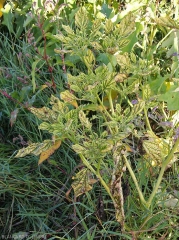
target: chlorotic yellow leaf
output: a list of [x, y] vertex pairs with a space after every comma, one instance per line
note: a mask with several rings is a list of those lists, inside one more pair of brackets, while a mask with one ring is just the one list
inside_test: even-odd
[[91, 184], [92, 185], [97, 182], [97, 180], [93, 178], [92, 177], [89, 172], [87, 168], [84, 168], [73, 177], [74, 181], [71, 186], [72, 186], [73, 189], [76, 197], [77, 197], [91, 190], [92, 188]]
[[16, 155], [15, 158], [23, 157], [30, 154], [33, 154], [37, 156], [50, 147], [51, 147], [52, 143], [52, 140], [45, 140], [41, 143], [31, 143], [28, 147], [20, 149]]
[[40, 158], [38, 162], [38, 166], [40, 164], [51, 156], [55, 151], [56, 150], [60, 147], [61, 143], [61, 140], [57, 140], [54, 145], [51, 146], [51, 147], [44, 151], [40, 154]]
[[160, 166], [167, 155], [168, 155], [170, 147], [168, 143], [163, 140], [165, 139], [161, 138], [160, 138], [153, 133], [149, 131], [148, 131], [146, 136], [148, 137], [148, 140], [144, 140], [143, 143], [144, 150], [146, 151], [146, 157], [143, 158], [145, 158], [150, 162], [151, 166]]
[[44, 84], [40, 86], [40, 90], [43, 90], [48, 87], [46, 84]]
[[89, 120], [86, 116], [84, 112], [81, 110], [79, 112], [79, 117], [81, 124], [85, 127], [90, 130], [92, 126], [92, 125], [89, 121]]
[[64, 102], [70, 103], [72, 105], [76, 108], [78, 107], [77, 101], [75, 100], [77, 100], [76, 96], [71, 93], [67, 90], [65, 91], [60, 94], [61, 98]]
[[77, 101], [75, 100], [71, 102], [71, 106], [72, 104], [76, 109], [78, 106]]
[[56, 121], [58, 117], [58, 114], [56, 112], [51, 109], [47, 107], [38, 108], [32, 107], [30, 107], [29, 110], [40, 119], [44, 121], [48, 121], [53, 122], [51, 121]]

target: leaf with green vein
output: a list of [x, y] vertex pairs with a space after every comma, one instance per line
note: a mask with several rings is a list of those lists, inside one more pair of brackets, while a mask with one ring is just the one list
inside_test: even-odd
[[47, 107], [38, 108], [30, 107], [29, 110], [36, 116], [40, 119], [44, 121], [47, 121], [52, 122], [57, 121], [58, 115], [56, 112]]
[[167, 27], [174, 29], [179, 29], [179, 25], [177, 24], [175, 20], [174, 20], [168, 16], [163, 16], [165, 17], [162, 16], [160, 17], [159, 18], [155, 20], [157, 24]]
[[69, 91], [67, 90], [63, 92], [61, 92], [60, 96], [63, 101], [69, 103], [75, 107], [76, 109], [78, 106], [78, 104], [76, 100], [77, 100], [77, 97]]
[[67, 32], [65, 33], [68, 33], [70, 35], [74, 35], [74, 32], [70, 26], [66, 25], [64, 25], [62, 24], [63, 29]]
[[140, 99], [137, 105], [136, 103], [132, 109], [131, 113], [132, 117], [133, 118], [141, 112], [143, 111], [145, 105], [145, 101], [141, 100]]
[[148, 131], [146, 135], [149, 139], [143, 141], [143, 146], [146, 152], [146, 157], [145, 158], [149, 160], [151, 165], [153, 166], [157, 166], [161, 165], [163, 161], [164, 161], [166, 156], [169, 154], [170, 148], [169, 144], [162, 138], [160, 138], [157, 136], [152, 132]]
[[81, 110], [79, 112], [79, 118], [82, 125], [88, 129], [91, 130], [92, 125], [89, 120], [86, 116], [84, 112]]
[[16, 155], [15, 158], [22, 157], [23, 157], [29, 154], [33, 154], [37, 156], [42, 152], [46, 150], [50, 147], [52, 146], [53, 142], [52, 140], [45, 140], [41, 143], [33, 143], [28, 146], [28, 147], [20, 149]]
[[99, 32], [101, 25], [101, 20], [99, 19], [95, 19], [92, 26], [91, 32], [93, 36], [93, 37], [97, 35], [101, 35], [101, 33]]
[[85, 8], [86, 7], [81, 7], [75, 15], [75, 22], [76, 26], [82, 30], [85, 30], [87, 26], [89, 20], [88, 17], [87, 12]]
[[112, 21], [110, 20], [112, 19], [107, 19], [105, 24], [105, 28], [106, 34], [108, 34], [113, 31], [114, 26]]
[[95, 58], [93, 52], [89, 49], [88, 48], [86, 56], [83, 57], [83, 60], [86, 66], [89, 70], [92, 70], [93, 68], [94, 63], [95, 65]]
[[121, 21], [119, 25], [120, 33], [120, 35], [124, 38], [128, 37], [129, 35], [135, 31], [135, 18], [134, 16], [131, 12], [125, 16]]
[[74, 180], [72, 184], [72, 187], [74, 191], [76, 197], [77, 197], [91, 190], [92, 189], [92, 185], [97, 182], [97, 180], [93, 178], [92, 177], [89, 170], [86, 168], [84, 168], [76, 174], [72, 179]]

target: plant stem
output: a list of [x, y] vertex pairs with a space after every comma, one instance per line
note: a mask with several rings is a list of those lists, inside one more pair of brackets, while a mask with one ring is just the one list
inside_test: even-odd
[[146, 201], [145, 200], [142, 192], [138, 184], [138, 182], [132, 169], [129, 162], [128, 161], [128, 160], [124, 154], [123, 157], [125, 161], [127, 167], [129, 171], [135, 185], [139, 195], [140, 201], [141, 199], [142, 204], [146, 205]]
[[[97, 98], [102, 107], [104, 112], [103, 116], [105, 120], [106, 123], [107, 121], [105, 114], [106, 114], [109, 118], [111, 120], [113, 120], [111, 116], [106, 109], [98, 95], [97, 94]], [[110, 126], [108, 126], [110, 133], [113, 134], [113, 131]]]
[[110, 107], [112, 115], [114, 114], [114, 108], [113, 103], [111, 89], [107, 95], [108, 95], [108, 96]]
[[110, 190], [106, 183], [101, 176], [99, 172], [98, 174], [97, 172], [86, 159], [82, 154], [79, 154], [80, 157], [84, 165], [95, 175], [96, 175], [96, 176], [100, 181], [100, 182], [107, 192], [108, 194], [111, 198], [114, 203], [115, 201], [112, 195], [111, 194]]
[[105, 106], [103, 104], [101, 100], [97, 94], [97, 98], [103, 109], [105, 113], [109, 118], [111, 120], [113, 120], [111, 116], [108, 111], [107, 111]]
[[146, 123], [147, 126], [150, 131], [153, 132], [153, 131], [150, 124], [148, 117], [146, 108], [144, 106], [144, 112]]
[[175, 143], [174, 147], [173, 147], [165, 160], [163, 161], [159, 176], [157, 180], [157, 182], [147, 202], [147, 207], [149, 208], [153, 199], [156, 194], [159, 187], [163, 178], [163, 175], [165, 171], [166, 166], [167, 166], [173, 157], [173, 156], [176, 151], [179, 144], [179, 137]]
[[[147, 110], [145, 106], [144, 108], [144, 112], [146, 123], [147, 128], [152, 132], [153, 132], [153, 131], [150, 124], [148, 117], [147, 111], [148, 109]], [[144, 89], [142, 89], [142, 96], [143, 100], [145, 100], [144, 91]]]

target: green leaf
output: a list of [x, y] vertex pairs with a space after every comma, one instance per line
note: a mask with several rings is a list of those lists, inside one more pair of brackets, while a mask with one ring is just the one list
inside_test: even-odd
[[10, 4], [6, 4], [4, 7], [3, 11], [2, 9], [3, 15], [3, 20], [2, 24], [6, 26], [7, 26], [7, 27], [9, 31], [9, 32], [14, 33], [13, 25], [13, 21], [14, 15], [11, 11], [12, 11], [12, 6]]
[[103, 4], [101, 8], [101, 11], [100, 11], [103, 15], [104, 13], [104, 17], [105, 16], [109, 19], [111, 15], [113, 9], [108, 6], [107, 4]]
[[169, 75], [167, 75], [163, 77], [159, 75], [159, 76], [156, 77], [156, 80], [151, 81], [149, 84], [150, 87], [152, 92], [155, 94], [164, 93], [162, 92], [166, 90], [165, 82], [169, 77]]
[[118, 20], [121, 19], [131, 12], [135, 11], [146, 5], [146, 4], [145, 2], [147, 1], [141, 1], [141, 0], [139, 1], [130, 1], [130, 2], [126, 4], [126, 9], [124, 11], [120, 12], [118, 16]]
[[167, 102], [167, 104], [168, 110], [172, 111], [177, 110], [179, 110], [179, 92], [178, 88], [175, 87], [177, 86], [173, 86], [169, 91], [159, 96], [158, 99], [159, 101], [163, 101]]
[[[172, 55], [177, 52], [177, 50], [179, 46], [178, 40], [179, 38], [179, 31], [178, 29], [176, 30], [171, 32], [171, 33], [163, 42], [161, 46], [163, 48], [164, 48], [168, 49], [166, 53], [167, 53], [167, 58], [171, 58]], [[175, 46], [174, 41], [174, 39], [176, 39], [176, 43], [177, 42]]]

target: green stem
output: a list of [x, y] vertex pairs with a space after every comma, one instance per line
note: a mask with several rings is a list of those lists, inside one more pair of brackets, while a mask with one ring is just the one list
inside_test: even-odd
[[179, 19], [178, 18], [178, 13], [179, 9], [178, 2], [177, 0], [174, 0], [174, 4], [175, 12], [175, 20]]
[[146, 205], [146, 201], [145, 200], [142, 192], [138, 184], [138, 182], [132, 169], [129, 162], [128, 161], [128, 160], [124, 154], [123, 157], [125, 161], [127, 167], [129, 171], [135, 185], [139, 195], [139, 197], [143, 205]]
[[[110, 120], [113, 120], [111, 116], [106, 109], [98, 95], [97, 94], [97, 98], [102, 107], [105, 114], [103, 114], [103, 116], [105, 120], [106, 124], [107, 122], [107, 120], [105, 115], [106, 113], [107, 117], [109, 117]], [[113, 134], [113, 131], [110, 126], [108, 126], [110, 133]]]
[[111, 194], [110, 189], [107, 185], [106, 183], [101, 176], [99, 172], [98, 174], [97, 172], [86, 159], [82, 154], [79, 154], [80, 157], [84, 165], [95, 175], [96, 175], [96, 176], [100, 181], [100, 182], [107, 192], [108, 194], [111, 198], [114, 203], [115, 201], [112, 195]]
[[102, 102], [98, 95], [97, 94], [97, 98], [105, 113], [109, 118], [111, 120], [113, 120], [111, 116], [107, 110], [106, 109], [106, 108]]
[[165, 171], [166, 167], [169, 163], [173, 157], [174, 154], [177, 150], [179, 143], [179, 139], [178, 137], [177, 141], [176, 141], [174, 146], [170, 152], [165, 160], [163, 161], [159, 176], [157, 180], [156, 184], [147, 202], [147, 207], [149, 208], [153, 199], [156, 194], [159, 187], [163, 178], [163, 175]]
[[114, 109], [112, 97], [111, 91], [111, 89], [107, 95], [108, 95], [108, 96], [110, 107], [112, 115], [114, 114]]
[[[144, 112], [146, 123], [147, 128], [152, 132], [153, 132], [153, 131], [150, 124], [148, 117], [147, 111], [148, 109], [147, 110], [145, 106], [144, 108]], [[143, 100], [145, 100], [144, 91], [144, 89], [142, 89], [142, 94]]]
[[147, 111], [145, 107], [144, 108], [144, 113], [147, 127], [152, 133], [153, 131], [150, 124], [148, 117]]
[[161, 44], [162, 46], [163, 41], [174, 31], [172, 28], [172, 30], [168, 32], [162, 40], [157, 44], [156, 49], [156, 51]]

